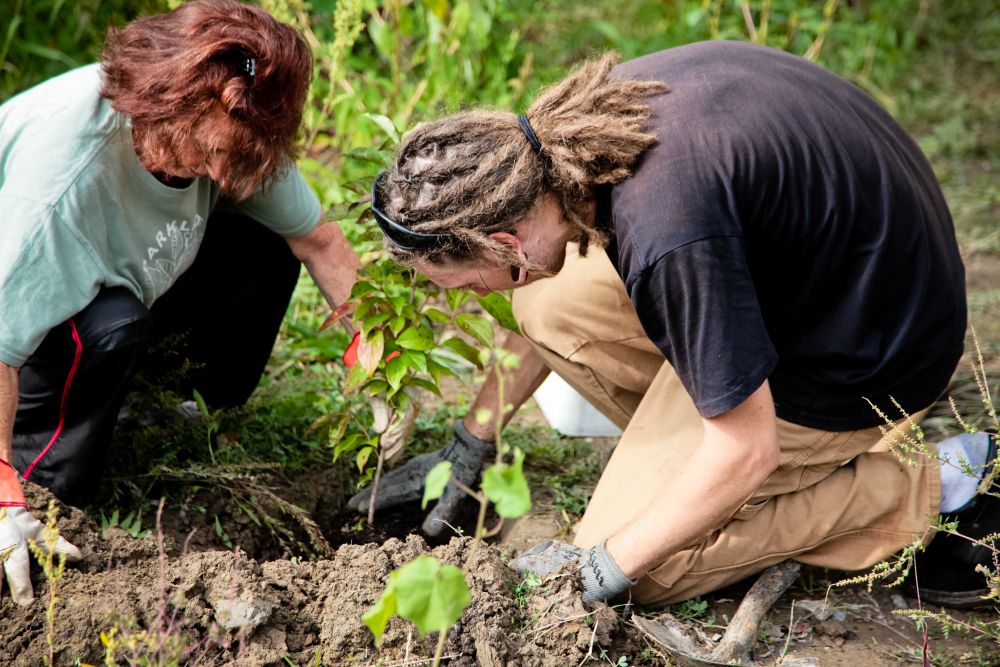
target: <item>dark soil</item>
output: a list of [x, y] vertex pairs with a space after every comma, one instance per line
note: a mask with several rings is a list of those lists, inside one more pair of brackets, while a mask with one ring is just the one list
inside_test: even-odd
[[[84, 560], [67, 568], [57, 589], [55, 612], [55, 664], [101, 663], [106, 653], [100, 635], [118, 637], [122, 646], [141, 629], [147, 632], [135, 644], [148, 654], [150, 646], [168, 656], [188, 652], [188, 664], [241, 665], [317, 664], [335, 665], [390, 664], [432, 656], [436, 637], [418, 637], [408, 624], [396, 618], [389, 622], [380, 650], [359, 618], [380, 595], [391, 571], [427, 552], [446, 562], [462, 566], [470, 544], [469, 538], [456, 538], [431, 550], [421, 537], [390, 538], [383, 544], [343, 544], [330, 559], [311, 561], [288, 559], [258, 562], [239, 550], [194, 552], [179, 556], [176, 538], [135, 540], [116, 528], [102, 538], [96, 525], [77, 509], [58, 505], [59, 532], [82, 550]], [[468, 571], [473, 601], [448, 636], [445, 651], [452, 665], [575, 665], [604, 648], [608, 655], [637, 655], [643, 645], [638, 633], [606, 605], [592, 611], [585, 609], [573, 581], [567, 577], [554, 579], [525, 600], [513, 595], [517, 580], [494, 546], [479, 549]], [[6, 597], [0, 600], [0, 646], [4, 646], [4, 664], [24, 666], [41, 664], [49, 649], [45, 614], [50, 584], [35, 572], [36, 603], [23, 609]], [[31, 507], [46, 507], [50, 496], [43, 488], [26, 485]], [[127, 650], [117, 657], [124, 664], [135, 660]]]
[[[79, 510], [57, 504], [59, 532], [82, 550], [85, 559], [68, 567], [56, 591], [54, 665], [101, 664], [106, 653], [100, 633], [118, 642], [117, 664], [137, 664], [143, 655], [172, 665], [171, 659], [184, 655], [183, 665], [419, 665], [433, 655], [436, 636], [419, 637], [411, 625], [397, 618], [390, 620], [380, 649], [359, 619], [381, 594], [390, 572], [425, 552], [460, 567], [466, 559], [471, 540], [455, 537], [433, 548], [415, 534], [368, 544], [341, 544], [331, 558], [312, 561], [289, 558], [256, 561], [240, 549], [185, 552], [181, 535], [136, 539], [115, 528], [102, 537], [97, 526]], [[555, 576], [538, 588], [516, 592], [520, 580], [504, 563], [500, 549], [488, 545], [476, 553], [467, 578], [474, 599], [446, 639], [446, 664], [467, 667], [557, 667], [596, 663], [639, 665], [670, 665], [663, 650], [632, 626], [620, 609], [584, 607], [573, 577]], [[820, 665], [824, 667], [876, 667], [920, 662], [922, 638], [912, 621], [892, 612], [913, 602], [890, 590], [865, 591], [861, 586], [827, 589], [836, 574], [807, 569], [800, 581], [767, 616], [758, 635], [756, 654], [759, 665]], [[42, 665], [49, 648], [45, 615], [50, 586], [35, 568], [36, 603], [23, 609], [6, 597], [0, 599], [0, 639], [4, 666]], [[673, 613], [689, 615], [689, 634], [716, 642], [750, 583], [746, 581]], [[956, 634], [945, 636], [934, 626], [928, 645], [934, 664], [998, 665], [1000, 658], [997, 648]], [[51, 496], [45, 489], [27, 484], [28, 499], [32, 507], [46, 507]], [[403, 517], [381, 516], [382, 530], [401, 530]], [[380, 534], [345, 531], [355, 537], [383, 538]], [[953, 614], [960, 621], [975, 620], [973, 613]], [[657, 609], [643, 609], [643, 616], [657, 616]]]

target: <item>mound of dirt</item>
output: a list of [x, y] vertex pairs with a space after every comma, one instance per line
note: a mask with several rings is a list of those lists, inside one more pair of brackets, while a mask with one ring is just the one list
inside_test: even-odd
[[[210, 551], [173, 556], [178, 546], [153, 539], [135, 540], [118, 529], [101, 538], [98, 527], [79, 510], [58, 505], [59, 532], [83, 551], [83, 562], [68, 566], [58, 587], [53, 638], [55, 664], [103, 663], [106, 650], [101, 637], [117, 648], [120, 662], [130, 663], [139, 655], [186, 656], [186, 664], [235, 665], [305, 665], [394, 664], [433, 656], [436, 636], [418, 637], [414, 628], [397, 617], [389, 621], [380, 650], [359, 618], [379, 597], [391, 571], [425, 552], [451, 564], [463, 565], [472, 540], [462, 537], [431, 550], [421, 538], [390, 539], [383, 544], [342, 545], [330, 560], [306, 561], [291, 559], [258, 562], [237, 551]], [[445, 653], [453, 666], [560, 666], [579, 663], [589, 654], [596, 656], [603, 647], [611, 656], [632, 653], [642, 640], [608, 606], [586, 609], [571, 577], [556, 577], [527, 596], [515, 592], [518, 576], [506, 567], [497, 548], [479, 548], [467, 576], [473, 600], [447, 638]], [[49, 651], [46, 617], [49, 583], [35, 571], [36, 603], [26, 608], [17, 607], [6, 595], [0, 601], [0, 646], [4, 646], [5, 664], [23, 666], [40, 664]], [[46, 507], [50, 496], [43, 488], [27, 485], [31, 507]]]

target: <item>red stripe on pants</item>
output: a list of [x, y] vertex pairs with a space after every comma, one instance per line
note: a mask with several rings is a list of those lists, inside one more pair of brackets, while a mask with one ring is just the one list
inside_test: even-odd
[[66, 379], [61, 399], [58, 425], [51, 439], [25, 471], [23, 479], [28, 479], [33, 469], [51, 449], [61, 434], [64, 427], [69, 392], [73, 382], [82, 355], [83, 347], [75, 322], [71, 319], [69, 323], [71, 328], [71, 332], [75, 345], [74, 359]]

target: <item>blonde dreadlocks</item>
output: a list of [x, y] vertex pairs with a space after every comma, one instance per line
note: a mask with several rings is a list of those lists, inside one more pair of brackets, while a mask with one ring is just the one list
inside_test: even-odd
[[580, 250], [583, 255], [590, 243], [602, 245], [607, 241], [609, 230], [592, 223], [584, 216], [598, 186], [617, 183], [629, 177], [636, 160], [657, 138], [642, 128], [650, 113], [644, 97], [667, 89], [661, 82], [613, 79], [609, 72], [619, 58], [613, 53], [584, 64], [559, 83], [543, 91], [525, 115], [542, 147], [537, 152], [522, 131], [517, 116], [506, 112], [477, 110], [461, 113], [419, 126], [406, 137], [385, 180], [383, 206], [387, 215], [412, 231], [446, 234], [454, 240], [425, 251], [404, 250], [387, 240], [387, 248], [399, 261], [428, 260], [460, 260], [492, 254], [514, 265], [521, 262], [505, 244], [490, 239], [491, 232], [508, 231], [531, 211], [546, 192], [555, 195], [568, 222], [580, 230]]

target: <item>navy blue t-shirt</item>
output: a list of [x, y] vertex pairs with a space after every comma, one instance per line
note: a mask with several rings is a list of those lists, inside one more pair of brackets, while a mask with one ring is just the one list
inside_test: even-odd
[[949, 212], [928, 162], [915, 143], [885, 110], [852, 84], [803, 59], [773, 49], [737, 42], [705, 42], [671, 49], [624, 63], [615, 69], [616, 77], [663, 80], [670, 92], [648, 98], [653, 112], [648, 126], [659, 139], [642, 157], [633, 176], [606, 192], [614, 239], [606, 251], [623, 279], [646, 332], [676, 370], [702, 416], [710, 418], [735, 408], [768, 379], [779, 418], [826, 431], [864, 428], [882, 423], [865, 398], [891, 412], [890, 395], [910, 412], [929, 406], [944, 391], [962, 353], [966, 320], [964, 273]]

